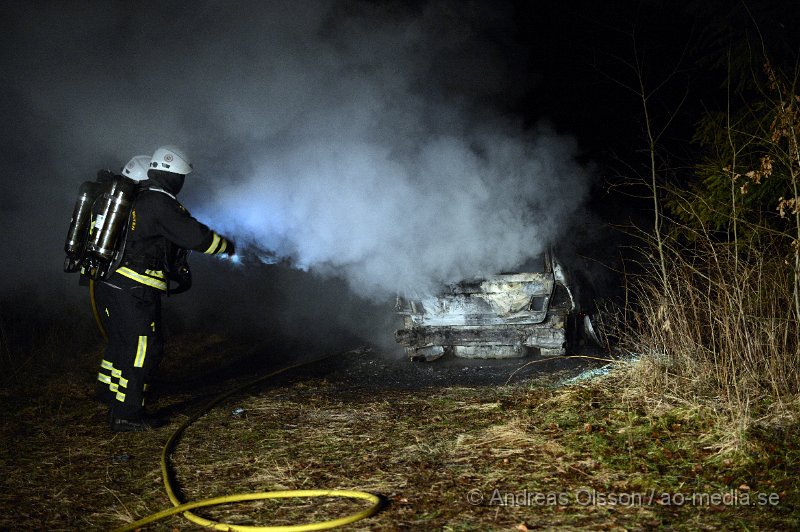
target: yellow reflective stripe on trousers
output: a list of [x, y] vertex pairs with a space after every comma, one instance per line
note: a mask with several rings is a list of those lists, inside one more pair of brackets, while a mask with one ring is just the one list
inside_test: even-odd
[[[110, 386], [115, 386], [113, 387], [119, 386], [127, 389], [128, 380], [117, 375], [113, 377], [118, 379], [118, 384], [114, 384], [111, 377], [102, 373], [98, 373], [97, 380]], [[115, 392], [116, 390], [111, 389]]]
[[121, 392], [117, 392], [116, 395], [116, 399], [121, 402], [124, 402], [127, 395]]
[[134, 363], [134, 367], [142, 367], [145, 359], [147, 347], [147, 336], [139, 336], [136, 357]]
[[113, 369], [112, 369], [111, 373], [112, 377], [117, 378], [120, 385], [120, 386], [127, 387], [128, 380], [122, 377], [122, 373], [121, 370]]
[[137, 282], [166, 292], [167, 284], [165, 281], [153, 278], [136, 272], [126, 267], [123, 267], [116, 270], [116, 272]]
[[102, 360], [101, 363], [101, 368], [104, 369], [111, 370], [113, 371], [114, 370], [113, 365], [112, 363], [106, 360]]
[[206, 254], [213, 254], [216, 252], [216, 248], [219, 246], [220, 240], [220, 236], [215, 232], [213, 232], [213, 239], [211, 245], [203, 252]]

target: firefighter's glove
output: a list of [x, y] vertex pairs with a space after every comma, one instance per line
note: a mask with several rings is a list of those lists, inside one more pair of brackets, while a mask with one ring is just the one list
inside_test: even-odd
[[235, 255], [235, 248], [234, 244], [232, 240], [226, 239], [227, 243], [227, 246], [225, 252], [229, 257], [231, 257]]
[[170, 274], [169, 275], [170, 280], [175, 281], [178, 285], [174, 288], [170, 287], [169, 293], [176, 295], [188, 291], [192, 285], [192, 274], [187, 264], [184, 266], [180, 267], [178, 271]]

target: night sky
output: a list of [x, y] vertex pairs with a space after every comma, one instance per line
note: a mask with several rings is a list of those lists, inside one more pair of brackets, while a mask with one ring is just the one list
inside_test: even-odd
[[[192, 257], [197, 287], [176, 305], [188, 320], [225, 315], [238, 323], [271, 320], [284, 330], [323, 318], [335, 329], [364, 329], [365, 310], [388, 301], [394, 291], [514, 267], [553, 242], [573, 257], [610, 244], [605, 226], [644, 217], [636, 201], [608, 192], [608, 187], [642, 168], [642, 113], [631, 63], [638, 59], [648, 91], [659, 86], [649, 101], [656, 125], [671, 123], [662, 140], [664, 166], [686, 169], [697, 160], [698, 148], [689, 142], [701, 113], [724, 106], [724, 71], [717, 63], [720, 50], [758, 25], [775, 54], [797, 51], [800, 19], [796, 2], [656, 1], [566, 2], [293, 2], [21, 2], [2, 8], [2, 168], [4, 192], [0, 197], [4, 259], [0, 287], [5, 299], [21, 289], [49, 301], [82, 301], [86, 295], [73, 276], [61, 273], [63, 241], [78, 185], [102, 168], [119, 169], [132, 155], [149, 154], [161, 144], [177, 144], [192, 154], [195, 169], [180, 198], [196, 217], [236, 239], [246, 264], [238, 267], [203, 257]], [[288, 258], [300, 271], [260, 264], [265, 250]]]

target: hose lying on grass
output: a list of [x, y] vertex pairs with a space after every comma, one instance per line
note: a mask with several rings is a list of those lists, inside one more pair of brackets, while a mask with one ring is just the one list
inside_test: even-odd
[[[185, 518], [201, 526], [226, 531], [272, 531], [297, 532], [328, 529], [352, 523], [370, 516], [377, 512], [381, 505], [381, 499], [373, 494], [361, 491], [316, 489], [312, 490], [293, 490], [244, 493], [224, 496], [183, 503], [177, 496], [172, 485], [172, 476], [169, 464], [169, 456], [183, 433], [189, 426], [217, 405], [229, 397], [249, 387], [292, 369], [328, 358], [333, 355], [326, 356], [309, 362], [303, 362], [279, 369], [237, 387], [218, 396], [179, 426], [170, 437], [162, 450], [160, 467], [165, 490], [174, 507], [155, 513], [117, 529], [116, 532], [125, 532], [134, 530], [172, 515], [182, 513]], [[189, 511], [196, 508], [219, 505], [228, 503], [281, 498], [306, 498], [308, 497], [336, 497], [369, 500], [372, 506], [364, 510], [344, 517], [326, 521], [295, 525], [275, 526], [255, 526], [227, 524], [203, 518]]]

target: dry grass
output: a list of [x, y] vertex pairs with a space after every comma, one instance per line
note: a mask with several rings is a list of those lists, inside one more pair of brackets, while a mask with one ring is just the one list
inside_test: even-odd
[[664, 284], [655, 272], [634, 281], [631, 292], [636, 302], [617, 324], [623, 350], [639, 354], [641, 358], [624, 372], [626, 394], [645, 401], [653, 411], [676, 407], [709, 407], [727, 427], [728, 440], [720, 445], [721, 450], [746, 450], [748, 429], [753, 425], [778, 418], [791, 423], [797, 423], [796, 406], [800, 391], [800, 331], [793, 307], [792, 272], [782, 259], [760, 251], [757, 245], [745, 248], [698, 239], [692, 246], [668, 251], [668, 276]]
[[[625, 394], [614, 377], [565, 388], [523, 385], [476, 388], [448, 387], [412, 391], [391, 389], [380, 392], [299, 374], [232, 398], [205, 415], [185, 432], [172, 457], [176, 480], [186, 500], [249, 491], [314, 488], [356, 489], [380, 494], [387, 503], [379, 514], [348, 528], [352, 530], [511, 530], [523, 525], [553, 530], [669, 528], [673, 529], [732, 528], [790, 529], [799, 526], [800, 504], [793, 479], [800, 460], [798, 435], [781, 423], [749, 432], [750, 455], [723, 457], [713, 448], [726, 428], [710, 409], [689, 407], [653, 409]], [[5, 485], [0, 497], [0, 530], [106, 530], [167, 507], [158, 467], [161, 446], [185, 416], [176, 414], [169, 428], [155, 433], [111, 435], [103, 425], [104, 411], [90, 400], [92, 370], [100, 353], [96, 349], [71, 358], [68, 371], [46, 372], [3, 388], [0, 469]], [[243, 524], [290, 524], [334, 518], [364, 507], [357, 501], [298, 500], [238, 504], [199, 511], [203, 516]], [[659, 504], [577, 504], [577, 494], [723, 492], [743, 486], [751, 493], [776, 493], [781, 502], [775, 506], [671, 506]], [[201, 352], [213, 355], [197, 371], [226, 360], [230, 362], [248, 349], [211, 337], [190, 336], [173, 340], [171, 365], [196, 359]], [[235, 380], [213, 384], [196, 380], [190, 390], [177, 387], [158, 407], [190, 411], [218, 390], [235, 385]], [[155, 530], [196, 529], [190, 522], [175, 516], [151, 527]], [[566, 494], [566, 501], [518, 501], [536, 494]], [[478, 489], [485, 499], [478, 505], [469, 504], [467, 495]]]
[[[317, 381], [268, 390], [211, 413], [190, 429], [173, 460], [188, 499], [240, 491], [321, 487], [365, 490], [383, 495], [388, 502], [384, 511], [352, 529], [512, 529], [522, 523], [543, 528], [634, 528], [664, 526], [692, 529], [702, 523], [715, 528], [733, 522], [778, 526], [796, 523], [792, 472], [766, 476], [748, 461], [715, 461], [715, 452], [697, 444], [718, 431], [714, 418], [692, 410], [673, 410], [658, 417], [617, 405], [613, 381], [559, 390], [502, 387], [490, 389], [449, 388], [418, 393], [389, 391], [376, 398], [351, 392], [344, 396], [334, 384]], [[744, 486], [750, 491], [778, 492], [785, 506], [764, 508], [676, 507], [643, 504], [629, 506], [577, 505], [577, 493], [655, 493], [720, 492]], [[242, 524], [267, 523], [286, 524], [334, 517], [355, 509], [353, 503], [334, 502], [324, 506], [309, 501], [298, 503], [262, 503], [209, 510], [204, 515]], [[568, 504], [520, 506], [499, 504], [491, 498], [526, 493], [565, 493]], [[470, 491], [477, 489], [485, 496], [482, 504], [472, 505], [465, 500]], [[244, 416], [233, 417], [231, 407], [245, 408]]]

